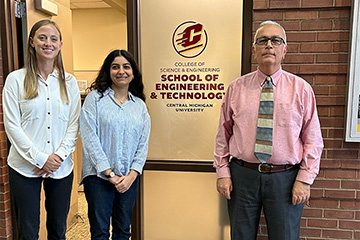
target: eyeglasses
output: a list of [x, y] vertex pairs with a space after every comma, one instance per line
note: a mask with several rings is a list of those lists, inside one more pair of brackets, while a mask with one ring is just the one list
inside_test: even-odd
[[260, 46], [265, 46], [268, 42], [270, 40], [272, 45], [276, 46], [280, 46], [283, 42], [285, 45], [285, 43], [284, 39], [280, 37], [275, 36], [270, 38], [266, 37], [261, 37], [256, 39], [254, 44], [256, 44]]

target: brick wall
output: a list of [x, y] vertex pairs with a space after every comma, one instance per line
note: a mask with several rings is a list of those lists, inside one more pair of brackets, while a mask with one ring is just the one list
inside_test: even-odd
[[[8, 152], [7, 151], [7, 139], [5, 134], [3, 122], [2, 100], [2, 92], [4, 80], [3, 74], [2, 61], [2, 55], [1, 42], [0, 43], [0, 240], [12, 239], [11, 215], [10, 202], [10, 193], [9, 186], [7, 165], [6, 161]], [[1, 35], [0, 40], [1, 41]]]
[[[351, 0], [254, 0], [253, 13], [253, 29], [257, 28], [260, 22], [267, 20], [274, 20], [280, 23], [287, 32], [289, 50], [284, 61], [283, 68], [302, 77], [311, 84], [315, 91], [325, 147], [322, 156], [320, 172], [311, 190], [311, 198], [308, 205], [304, 209], [301, 228], [301, 240], [328, 239], [360, 239], [360, 173], [359, 168], [360, 164], [359, 143], [349, 143], [344, 141], [344, 128], [346, 100], [346, 84], [350, 28]], [[266, 239], [266, 227], [262, 219], [259, 239]], [[253, 62], [253, 69], [257, 66]]]

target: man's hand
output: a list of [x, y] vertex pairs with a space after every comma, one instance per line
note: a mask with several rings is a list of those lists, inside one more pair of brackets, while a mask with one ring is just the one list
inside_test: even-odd
[[231, 199], [230, 194], [230, 193], [233, 189], [232, 181], [231, 178], [218, 178], [217, 181], [217, 190], [220, 194], [225, 196], [226, 198], [230, 200]]
[[310, 185], [299, 181], [295, 181], [292, 191], [292, 204], [294, 205], [302, 203], [304, 203], [309, 200], [310, 196]]
[[39, 168], [35, 168], [34, 171], [35, 175], [40, 176], [38, 177], [45, 175], [43, 174], [47, 174], [44, 176], [47, 177], [52, 173], [56, 171], [61, 165], [61, 164], [63, 161], [59, 156], [55, 154], [51, 154], [41, 169]]

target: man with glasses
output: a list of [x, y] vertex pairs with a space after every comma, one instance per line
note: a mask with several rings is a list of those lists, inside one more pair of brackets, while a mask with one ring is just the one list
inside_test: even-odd
[[233, 81], [228, 88], [221, 107], [221, 112], [214, 156], [214, 164], [217, 174], [217, 190], [228, 199], [228, 210], [231, 227], [231, 236], [233, 240], [255, 240], [257, 236], [260, 214], [262, 209], [265, 216], [269, 239], [278, 240], [298, 240], [300, 235], [300, 224], [304, 203], [310, 198], [310, 187], [318, 173], [323, 143], [313, 90], [307, 82], [299, 77], [282, 70], [281, 63], [288, 49], [285, 31], [278, 23], [271, 21], [261, 23], [255, 34], [253, 46], [253, 54], [258, 64], [258, 69]]

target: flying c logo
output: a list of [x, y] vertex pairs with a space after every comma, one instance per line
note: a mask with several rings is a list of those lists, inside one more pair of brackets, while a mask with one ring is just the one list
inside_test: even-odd
[[203, 25], [194, 21], [186, 21], [188, 22], [181, 23], [175, 30], [173, 34], [172, 40], [173, 46], [176, 52], [183, 57], [188, 58], [193, 58], [198, 56], [205, 50], [208, 41], [208, 37]]

